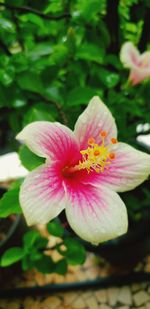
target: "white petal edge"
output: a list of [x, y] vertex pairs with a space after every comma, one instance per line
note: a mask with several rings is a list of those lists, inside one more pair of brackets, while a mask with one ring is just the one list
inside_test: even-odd
[[79, 152], [79, 146], [73, 132], [70, 129], [63, 125], [57, 122], [52, 123], [45, 121], [38, 121], [31, 123], [25, 127], [24, 128], [16, 137], [16, 139], [26, 144], [30, 150], [39, 156], [50, 159], [53, 161], [65, 159], [68, 154], [74, 152]]
[[[124, 66], [128, 68], [132, 68], [136, 66], [135, 61], [134, 63], [133, 58], [134, 57], [136, 58], [134, 59], [140, 59], [140, 54], [138, 50], [133, 44], [132, 42], [127, 42], [123, 44], [120, 52], [120, 59]], [[132, 58], [131, 54], [132, 56], [133, 54], [133, 56]]]
[[99, 180], [100, 183], [105, 185], [118, 192], [123, 192], [131, 190], [135, 188], [146, 180], [150, 174], [150, 155], [144, 152], [140, 151], [125, 143], [120, 143], [114, 144], [110, 150], [116, 154], [116, 157], [112, 162], [109, 167], [110, 168], [100, 175]]
[[80, 147], [81, 149], [87, 146], [88, 137], [89, 138], [91, 137], [96, 138], [95, 139], [98, 144], [101, 140], [99, 135], [100, 131], [107, 131], [108, 135], [106, 139], [106, 143], [109, 143], [111, 138], [113, 137], [117, 138], [117, 129], [115, 121], [109, 109], [108, 108], [101, 100], [98, 96], [94, 96], [89, 103], [87, 107], [79, 117], [76, 122], [74, 131], [75, 135], [79, 141], [80, 143]]

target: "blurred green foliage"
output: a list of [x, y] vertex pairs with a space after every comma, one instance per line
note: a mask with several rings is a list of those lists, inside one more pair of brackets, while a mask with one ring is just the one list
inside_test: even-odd
[[[119, 58], [120, 48], [125, 41], [130, 40], [142, 51], [150, 48], [150, 0], [44, 0], [40, 1], [22, 0], [0, 0], [0, 141], [0, 147], [2, 151], [18, 149], [18, 145], [14, 136], [28, 123], [38, 120], [59, 121], [73, 128], [75, 121], [93, 95], [99, 95], [112, 112], [118, 125], [119, 139], [135, 146], [137, 124], [150, 122], [150, 107], [149, 103], [150, 91], [150, 84], [148, 80], [134, 87], [126, 87], [129, 72], [123, 68]], [[83, 262], [85, 258], [84, 249], [75, 241], [66, 238], [62, 241], [67, 251], [62, 250], [60, 245], [56, 248], [63, 257], [57, 264], [46, 255], [41, 254], [39, 249], [43, 248], [44, 244], [39, 245], [40, 237], [36, 232], [29, 232], [24, 238], [23, 248], [13, 248], [2, 257], [1, 266], [6, 266], [22, 259], [23, 270], [33, 266], [44, 273], [54, 271], [61, 273], [66, 273], [68, 263], [74, 264]], [[143, 194], [139, 204], [139, 198], [134, 192], [126, 194], [124, 198], [131, 216], [136, 220], [140, 219], [142, 215], [141, 209], [149, 206], [150, 194], [148, 190], [141, 188]], [[12, 213], [20, 213], [18, 197], [19, 188], [16, 186], [4, 195], [0, 203], [0, 216], [4, 217]], [[42, 159], [38, 158], [28, 150], [25, 146], [21, 146], [19, 153], [23, 165], [30, 170], [42, 163]], [[48, 231], [56, 236], [63, 237], [63, 228], [53, 223], [48, 225]], [[28, 250], [32, 250], [32, 256], [28, 254]], [[12, 260], [15, 253], [16, 259]]]
[[[78, 239], [64, 235], [64, 230], [61, 224], [57, 220], [53, 220], [47, 227], [47, 229], [51, 235], [63, 237], [63, 241], [59, 242], [53, 247], [47, 247], [48, 243], [48, 238], [41, 236], [40, 232], [35, 230], [31, 230], [25, 233], [22, 242], [23, 242], [22, 247], [13, 247], [7, 250], [1, 257], [0, 262], [0, 266], [5, 267], [9, 266], [19, 261], [20, 261], [22, 265], [22, 269], [25, 270], [34, 268], [43, 273], [57, 273], [62, 275], [66, 273], [68, 268], [68, 264], [74, 265], [78, 265], [84, 263], [86, 257], [86, 253], [84, 247], [80, 243]], [[51, 254], [54, 249], [59, 253], [59, 259], [55, 260], [52, 258]]]
[[[15, 134], [26, 124], [36, 120], [61, 121], [73, 128], [76, 119], [93, 95], [99, 95], [113, 112], [118, 125], [120, 138], [132, 142], [136, 135], [135, 128], [138, 123], [149, 121], [148, 108], [149, 84], [145, 83], [137, 87], [126, 90], [122, 87], [126, 82], [128, 73], [123, 68], [119, 59], [120, 47], [126, 40], [130, 40], [139, 45], [141, 50], [146, 50], [150, 33], [144, 27], [147, 15], [150, 9], [149, 1], [131, 0], [110, 1], [102, 0], [82, 0], [78, 1], [56, 0], [35, 1], [23, 0], [14, 1], [10, 0], [0, 0], [0, 105], [1, 111], [0, 115], [1, 143], [4, 147], [8, 140], [11, 148], [17, 147], [14, 141]], [[148, 41], [143, 41], [143, 35]]]

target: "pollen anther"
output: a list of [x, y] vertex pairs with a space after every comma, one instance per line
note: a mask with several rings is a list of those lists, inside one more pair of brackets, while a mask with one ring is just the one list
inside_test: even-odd
[[107, 132], [105, 131], [101, 131], [100, 134], [100, 136], [104, 138], [107, 137]]
[[111, 138], [111, 140], [112, 144], [116, 144], [118, 142], [116, 138]]
[[95, 150], [94, 153], [95, 156], [99, 156], [100, 155], [100, 151], [99, 150]]
[[95, 139], [92, 137], [91, 136], [88, 140], [88, 144], [91, 145], [95, 143]]
[[96, 171], [94, 172], [100, 173], [104, 172], [104, 170], [109, 168], [109, 164], [110, 165], [112, 160], [114, 160], [116, 156], [114, 152], [110, 152], [110, 148], [112, 144], [117, 142], [118, 141], [114, 138], [111, 139], [110, 144], [105, 145], [105, 138], [107, 135], [107, 131], [103, 131], [99, 133], [103, 141], [99, 144], [95, 143], [95, 139], [91, 136], [88, 140], [88, 145], [87, 149], [81, 150], [80, 152], [82, 155], [82, 160], [80, 160], [78, 165], [77, 165], [72, 169], [77, 170], [86, 169], [89, 174], [92, 171]]
[[111, 160], [115, 159], [115, 153], [109, 153], [109, 157]]

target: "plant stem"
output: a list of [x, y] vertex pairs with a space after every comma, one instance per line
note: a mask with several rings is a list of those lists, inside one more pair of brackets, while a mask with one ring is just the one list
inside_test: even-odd
[[2, 6], [6, 8], [7, 9], [17, 11], [28, 13], [32, 13], [37, 15], [45, 19], [50, 20], [60, 20], [64, 19], [69, 18], [71, 17], [70, 13], [67, 13], [67, 12], [60, 15], [55, 16], [49, 15], [47, 13], [47, 15], [42, 12], [39, 11], [33, 8], [26, 6], [15, 6], [9, 5], [5, 3], [0, 3], [0, 6]]
[[45, 102], [53, 104], [57, 110], [61, 118], [64, 125], [67, 125], [68, 123], [67, 117], [66, 116], [63, 110], [62, 111], [62, 107], [59, 102], [58, 102], [54, 100], [50, 100], [45, 97], [46, 96], [40, 95], [41, 99], [44, 99]]

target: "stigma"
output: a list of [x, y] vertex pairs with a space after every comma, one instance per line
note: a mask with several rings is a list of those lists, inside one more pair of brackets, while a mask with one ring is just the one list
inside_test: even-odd
[[86, 169], [88, 173], [94, 171], [98, 173], [100, 173], [104, 172], [104, 170], [108, 168], [112, 161], [116, 158], [116, 154], [114, 152], [110, 152], [110, 146], [117, 143], [117, 139], [115, 138], [111, 138], [110, 143], [106, 145], [105, 140], [108, 134], [106, 131], [102, 131], [99, 133], [100, 139], [100, 143], [98, 144], [96, 143], [94, 138], [90, 137], [88, 140], [88, 145], [87, 149], [81, 150], [80, 152], [82, 155], [82, 160], [80, 160], [78, 165], [76, 166], [76, 170], [78, 167], [78, 170]]

